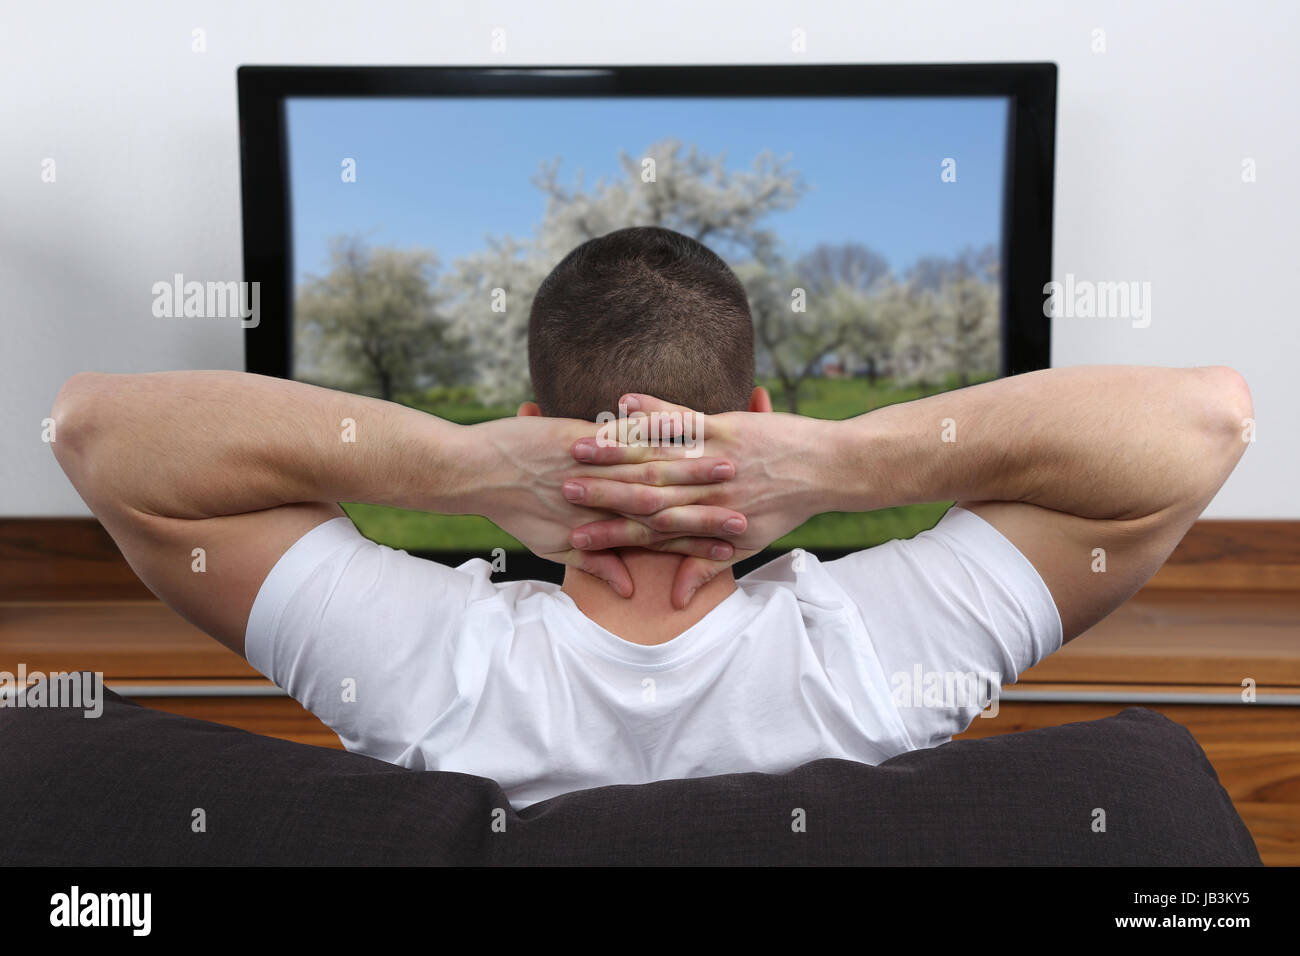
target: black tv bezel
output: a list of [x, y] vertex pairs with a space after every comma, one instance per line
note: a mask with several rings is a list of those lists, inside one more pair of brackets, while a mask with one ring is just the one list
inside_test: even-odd
[[[1057, 65], [1049, 62], [861, 65], [831, 64], [598, 66], [242, 66], [237, 71], [241, 153], [244, 279], [260, 283], [260, 323], [245, 330], [245, 370], [285, 378], [291, 375], [292, 237], [284, 101], [292, 97], [484, 96], [489, 97], [820, 97], [891, 96], [1006, 97], [1010, 105], [1003, 213], [1003, 375], [1050, 367], [1050, 322], [1042, 311], [1042, 290], [1051, 277]], [[556, 578], [558, 566], [526, 554], [511, 556], [509, 576]], [[429, 552], [427, 556], [451, 562], [482, 555], [456, 552]], [[766, 552], [737, 567], [741, 571], [773, 556]], [[811, 549], [828, 559], [847, 552], [837, 549]]]

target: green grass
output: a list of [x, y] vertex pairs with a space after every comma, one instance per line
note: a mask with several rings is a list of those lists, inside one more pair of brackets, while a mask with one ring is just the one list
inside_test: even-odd
[[510, 550], [523, 549], [519, 542], [485, 518], [477, 516], [448, 516], [410, 511], [378, 505], [349, 503], [342, 506], [363, 534], [374, 541], [403, 550], [448, 550], [480, 552], [487, 558], [493, 548], [501, 547]]
[[[798, 413], [817, 418], [840, 420], [859, 415], [883, 406], [913, 400], [943, 391], [944, 388], [912, 386], [895, 388], [890, 382], [882, 381], [871, 387], [865, 380], [823, 378], [806, 380], [798, 391]], [[774, 411], [787, 412], [785, 392], [775, 381], [762, 382], [771, 393]], [[950, 387], [955, 387], [955, 383], [948, 383]]]
[[[443, 516], [374, 505], [349, 503], [343, 507], [365, 536], [392, 547], [410, 551], [453, 550], [488, 554], [496, 547], [517, 551], [523, 546], [485, 518], [474, 516]], [[860, 514], [830, 513], [818, 515], [773, 544], [774, 548], [864, 548], [897, 538], [906, 538], [933, 526], [952, 502], [905, 506]], [[839, 421], [886, 405], [934, 394], [943, 388], [895, 388], [887, 380], [870, 387], [864, 379], [818, 379], [807, 381], [799, 391], [799, 414]], [[483, 406], [474, 401], [470, 389], [438, 389], [421, 396], [403, 396], [404, 402], [437, 416], [464, 424], [472, 424], [514, 414], [514, 406]], [[775, 382], [763, 382], [772, 393], [774, 408], [785, 411], [785, 396]], [[956, 387], [950, 380], [944, 387]]]

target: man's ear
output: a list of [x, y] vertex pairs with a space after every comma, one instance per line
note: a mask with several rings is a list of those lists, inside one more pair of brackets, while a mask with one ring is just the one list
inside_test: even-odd
[[524, 417], [540, 417], [542, 414], [539, 407], [535, 402], [529, 401], [525, 401], [519, 407], [516, 415]]
[[751, 394], [748, 411], [753, 412], [772, 412], [773, 408], [770, 395], [766, 388], [762, 386], [756, 386]]

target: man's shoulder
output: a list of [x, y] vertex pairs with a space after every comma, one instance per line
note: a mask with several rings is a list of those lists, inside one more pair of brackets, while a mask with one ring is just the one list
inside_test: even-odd
[[472, 558], [455, 565], [435, 557], [416, 554], [366, 538], [347, 518], [330, 523], [329, 538], [319, 535], [315, 542], [304, 539], [296, 546], [306, 563], [317, 566], [331, 565], [337, 582], [351, 581], [353, 590], [369, 592], [377, 588], [393, 600], [432, 598], [439, 602], [465, 605], [489, 604], [513, 607], [537, 596], [550, 595], [559, 589], [557, 584], [539, 580], [493, 580], [502, 570], [501, 559]]
[[492, 563], [482, 558], [476, 558], [457, 566], [457, 570], [469, 574], [497, 594], [510, 599], [522, 599], [535, 595], [552, 595], [560, 590], [560, 585], [553, 582], [534, 579], [493, 580], [493, 575], [499, 573]]
[[837, 576], [832, 573], [833, 562], [821, 560], [816, 554], [801, 548], [796, 548], [771, 560], [737, 580], [737, 584], [754, 596], [768, 596], [781, 591], [789, 591], [797, 600], [821, 604], [844, 604], [849, 598]]
[[534, 579], [494, 580], [494, 575], [500, 574], [502, 570], [497, 562], [481, 558], [473, 558], [454, 566], [431, 559], [420, 559], [437, 566], [436, 574], [450, 573], [461, 579], [465, 592], [465, 599], [470, 602], [488, 602], [513, 607], [526, 604], [532, 600], [551, 598], [560, 590], [559, 585], [552, 582]]

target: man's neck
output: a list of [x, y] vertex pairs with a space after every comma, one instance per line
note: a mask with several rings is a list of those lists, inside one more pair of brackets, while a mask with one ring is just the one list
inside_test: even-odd
[[699, 589], [684, 610], [672, 607], [670, 596], [673, 579], [683, 556], [639, 549], [621, 549], [620, 553], [632, 577], [635, 591], [630, 599], [619, 598], [603, 581], [571, 567], [567, 568], [562, 589], [588, 618], [612, 633], [634, 644], [653, 645], [665, 643], [691, 627], [737, 589], [732, 571], [728, 568]]

